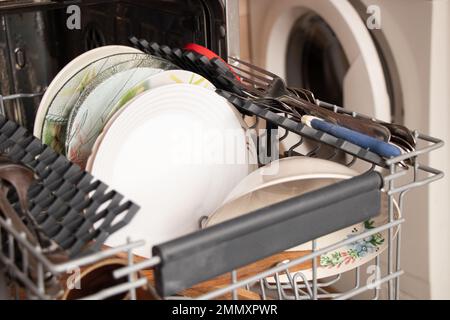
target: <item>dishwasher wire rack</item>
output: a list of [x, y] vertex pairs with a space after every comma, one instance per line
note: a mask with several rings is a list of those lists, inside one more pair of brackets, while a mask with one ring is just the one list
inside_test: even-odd
[[[252, 213], [247, 215], [153, 247], [153, 258], [136, 263], [132, 253], [133, 249], [145, 245], [144, 241], [129, 241], [121, 246], [89, 254], [61, 263], [52, 263], [42, 252], [41, 248], [32, 246], [29, 241], [12, 226], [11, 221], [0, 217], [0, 236], [8, 239], [6, 248], [0, 246], [0, 295], [10, 296], [13, 292], [16, 299], [54, 299], [60, 297], [46, 290], [44, 280], [49, 274], [62, 278], [77, 269], [121, 254], [127, 257], [128, 265], [113, 272], [116, 278], [127, 278], [126, 282], [107, 288], [84, 299], [106, 299], [128, 291], [130, 299], [136, 299], [136, 289], [144, 287], [164, 299], [174, 299], [189, 298], [178, 294], [181, 290], [228, 272], [231, 279], [230, 284], [195, 297], [197, 299], [213, 299], [231, 295], [231, 299], [238, 299], [240, 288], [256, 292], [263, 299], [303, 300], [328, 299], [349, 299], [367, 291], [373, 291], [373, 300], [380, 297], [379, 286], [387, 284], [387, 299], [398, 299], [400, 291], [401, 261], [401, 225], [405, 219], [394, 216], [394, 198], [403, 212], [405, 195], [412, 189], [424, 186], [443, 177], [444, 172], [420, 163], [423, 157], [442, 146], [443, 141], [414, 131], [419, 146], [416, 150], [394, 158], [373, 162], [368, 161], [366, 156], [359, 158], [358, 154], [367, 155], [367, 151], [311, 128], [306, 128], [288, 117], [266, 110], [251, 102], [244, 103], [236, 97], [223, 93], [239, 110], [253, 116], [255, 121], [251, 129], [256, 129], [264, 120], [279, 127], [280, 137], [275, 135], [258, 137], [258, 139], [271, 139], [266, 144], [277, 145], [290, 137], [297, 141], [281, 152], [282, 157], [296, 155], [316, 157], [342, 162], [349, 166], [355, 166], [362, 163], [367, 168], [365, 173], [356, 177]], [[320, 266], [317, 260], [321, 255], [383, 231], [388, 231], [387, 262], [385, 268], [379, 254], [371, 263], [382, 270], [375, 281], [364, 283], [362, 267], [358, 267], [346, 273], [353, 273], [354, 286], [344, 290], [335, 288], [344, 276], [340, 274], [324, 280], [317, 279], [317, 271]], [[388, 222], [376, 228], [368, 230], [354, 237], [337, 242], [325, 248], [317, 249], [316, 239], [321, 236], [362, 221], [376, 214], [380, 207], [380, 188], [388, 195]], [[240, 280], [237, 269], [245, 265], [311, 240], [312, 244], [311, 253], [291, 261], [283, 261], [268, 269]], [[290, 268], [312, 260], [312, 279], [308, 279], [302, 272], [290, 273]], [[17, 264], [18, 255], [24, 262], [33, 257], [37, 262], [37, 278], [30, 278], [26, 264]], [[306, 227], [301, 234], [292, 227], [304, 225], [309, 212], [312, 219], [308, 222], [320, 225], [320, 231], [308, 231]], [[0, 97], [0, 105], [6, 100], [27, 98], [37, 96], [33, 94]], [[154, 282], [136, 274], [151, 269], [154, 273]], [[406, 168], [398, 165], [408, 159], [415, 164]], [[349, 112], [336, 106], [324, 105], [336, 112]], [[274, 226], [284, 228], [285, 232], [273, 234]], [[302, 154], [301, 146], [309, 144], [309, 150]], [[333, 216], [345, 217], [345, 222], [336, 221]], [[356, 207], [363, 213], [359, 214], [349, 209]], [[281, 276], [287, 277], [288, 281], [280, 281]], [[8, 282], [2, 281], [2, 274]], [[329, 147], [321, 148], [325, 143]], [[395, 228], [398, 234], [394, 238]]]

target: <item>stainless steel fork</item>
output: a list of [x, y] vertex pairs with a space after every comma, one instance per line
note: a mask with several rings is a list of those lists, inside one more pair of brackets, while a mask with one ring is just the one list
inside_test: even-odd
[[[229, 61], [232, 67], [249, 93], [254, 96], [260, 98], [276, 98], [277, 100], [286, 102], [294, 107], [298, 107], [306, 113], [310, 113], [357, 131], [380, 138], [385, 141], [390, 141], [407, 151], [415, 151], [416, 140], [412, 132], [404, 126], [371, 119], [370, 117], [356, 115], [352, 116], [345, 115], [323, 107], [319, 104], [313, 93], [309, 90], [297, 88], [289, 88], [281, 77], [264, 69], [234, 57], [229, 57]], [[329, 112], [323, 112], [325, 108]]]
[[295, 97], [304, 99], [309, 102], [316, 103], [316, 100], [313, 93], [307, 89], [299, 88], [289, 88], [280, 77], [264, 69], [244, 61], [240, 60], [235, 57], [230, 56], [229, 59], [231, 66], [236, 72], [242, 83], [248, 87], [257, 96], [262, 96], [266, 97], [273, 96], [277, 97], [283, 94], [296, 96]]

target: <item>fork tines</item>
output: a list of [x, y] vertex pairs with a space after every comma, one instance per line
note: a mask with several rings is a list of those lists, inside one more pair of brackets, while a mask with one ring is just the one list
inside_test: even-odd
[[266, 90], [277, 77], [277, 76], [265, 70], [254, 65], [231, 56], [230, 55], [229, 59], [231, 66], [235, 71], [237, 76], [246, 84], [251, 86], [254, 88], [260, 88]]

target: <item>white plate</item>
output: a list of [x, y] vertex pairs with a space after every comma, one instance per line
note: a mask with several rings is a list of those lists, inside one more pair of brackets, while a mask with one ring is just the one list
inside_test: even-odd
[[126, 53], [143, 53], [139, 50], [131, 47], [112, 45], [110, 46], [105, 46], [93, 49], [86, 52], [77, 57], [67, 64], [55, 77], [46, 90], [42, 98], [38, 109], [36, 115], [34, 126], [34, 135], [39, 138], [41, 138], [42, 129], [47, 111], [50, 104], [54, 97], [65, 83], [73, 77], [77, 72], [93, 62], [107, 56]]
[[99, 74], [117, 64], [137, 58], [145, 56], [145, 54], [139, 53], [121, 53], [123, 54], [106, 55], [101, 58], [91, 62], [78, 70], [69, 80], [64, 83], [53, 97], [44, 115], [44, 120], [39, 137], [44, 143], [50, 146], [56, 151], [60, 153], [64, 153], [66, 128], [71, 110], [85, 89], [94, 78]]
[[347, 167], [332, 161], [308, 157], [296, 156], [276, 160], [263, 167], [258, 170], [253, 172], [241, 182], [236, 187], [227, 197], [224, 202], [230, 202], [238, 197], [250, 192], [273, 185], [285, 182], [318, 178], [325, 176], [328, 178], [343, 179], [349, 176], [355, 176], [357, 172]]
[[[197, 230], [200, 217], [209, 214], [218, 207], [233, 187], [250, 172], [252, 166], [248, 164], [248, 138], [245, 131], [246, 127], [236, 110], [224, 99], [212, 91], [198, 86], [186, 84], [176, 84], [161, 87], [145, 92], [130, 102], [110, 124], [97, 147], [96, 153], [91, 156], [88, 167], [92, 174], [137, 203], [142, 207], [131, 223], [107, 239], [106, 245], [113, 246], [123, 244], [127, 237], [146, 240], [146, 246], [138, 249], [133, 253], [149, 258], [151, 246]], [[237, 152], [240, 157], [238, 162], [230, 160]], [[227, 139], [230, 134], [234, 135], [231, 143]], [[221, 158], [223, 154], [230, 157]]]
[[160, 58], [140, 53], [129, 53], [127, 54], [119, 54], [105, 57], [90, 64], [76, 74], [68, 81], [64, 85], [55, 96], [50, 105], [47, 112], [42, 130], [42, 141], [46, 144], [50, 146], [56, 151], [63, 154], [65, 153], [65, 140], [67, 127], [70, 115], [74, 107], [79, 105], [94, 86], [90, 83], [94, 82], [97, 86], [101, 82], [126, 66], [130, 63], [130, 68], [142, 63], [142, 61], [146, 61], [146, 66], [151, 66], [162, 69], [171, 68], [176, 68], [173, 64]]
[[[294, 157], [280, 160], [275, 163], [259, 169], [255, 171], [243, 180], [233, 191], [233, 195], [226, 200], [223, 206], [202, 223], [203, 227], [211, 226], [273, 204], [326, 186], [351, 177], [358, 175], [356, 171], [330, 161], [301, 157]], [[321, 255], [317, 273], [317, 279], [329, 277], [345, 272], [369, 262], [386, 249], [387, 245], [387, 230], [375, 235], [325, 254]], [[388, 218], [387, 211], [387, 195], [382, 193], [382, 209], [380, 214], [373, 219], [345, 228], [322, 237], [316, 240], [317, 249], [323, 248], [372, 228], [385, 224]], [[288, 251], [301, 251], [306, 254], [312, 247], [312, 243], [308, 242], [290, 249]], [[312, 269], [301, 270], [307, 280], [312, 280]], [[394, 201], [395, 211], [394, 215], [397, 220], [400, 216], [400, 210]], [[290, 281], [285, 274], [280, 274], [280, 281], [284, 283]], [[269, 282], [275, 282], [274, 277], [268, 277]]]
[[165, 71], [140, 67], [120, 72], [114, 75], [94, 88], [76, 112], [76, 106], [72, 111], [73, 115], [69, 118], [68, 133], [66, 140], [66, 154], [68, 159], [84, 168], [97, 138], [105, 125], [115, 112], [116, 112], [129, 101], [145, 91], [166, 85], [177, 83], [182, 83], [198, 85], [211, 90], [216, 89], [210, 82], [201, 76], [191, 72], [182, 70], [173, 70]]
[[192, 72], [184, 70], [168, 70], [152, 76], [146, 79], [131, 89], [122, 96], [120, 100], [110, 111], [106, 121], [107, 121], [121, 108], [128, 102], [140, 94], [148, 90], [167, 85], [172, 84], [190, 84], [200, 86], [212, 90], [216, 89], [212, 83], [202, 76]]
[[[123, 103], [119, 103], [116, 107], [116, 111], [112, 112], [109, 119], [103, 128], [101, 133], [97, 138], [91, 150], [90, 156], [88, 158], [85, 170], [91, 173], [96, 155], [105, 135], [111, 126], [125, 108], [134, 103], [134, 100], [138, 99], [141, 92], [137, 92], [132, 97], [128, 97], [124, 99]], [[248, 148], [248, 162], [250, 165], [250, 172], [254, 171], [258, 168], [258, 164], [256, 142], [250, 133], [247, 140]], [[177, 75], [178, 79], [186, 79], [187, 75], [190, 80], [192, 77], [189, 71], [179, 70], [170, 70]], [[239, 120], [243, 128], [248, 128], [248, 126], [242, 118], [241, 114], [233, 107], [232, 110], [235, 115]], [[162, 79], [164, 84], [164, 79], [168, 73], [163, 72], [153, 76]], [[215, 90], [215, 88], [208, 80], [208, 85], [200, 85], [203, 87], [211, 90]], [[203, 84], [203, 82], [197, 81], [201, 79], [195, 78], [197, 80], [192, 83], [184, 83], [195, 85]], [[153, 80], [153, 84], [157, 87], [157, 82]], [[177, 72], [185, 72], [184, 76]]]

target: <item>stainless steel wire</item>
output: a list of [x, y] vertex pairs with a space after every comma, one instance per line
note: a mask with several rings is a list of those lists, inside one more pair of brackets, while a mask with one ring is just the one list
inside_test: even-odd
[[[420, 163], [420, 158], [441, 147], [444, 143], [438, 139], [415, 131], [414, 136], [426, 146], [385, 161], [391, 170], [384, 175], [385, 191], [388, 196], [388, 222], [373, 229], [368, 230], [349, 239], [344, 239], [323, 248], [318, 248], [316, 241], [312, 241], [312, 252], [300, 258], [278, 264], [271, 268], [243, 279], [238, 278], [236, 271], [230, 270], [232, 281], [229, 285], [201, 295], [196, 299], [214, 299], [230, 292], [233, 299], [238, 299], [238, 288], [244, 288], [257, 292], [263, 300], [275, 298], [289, 300], [334, 299], [350, 299], [370, 290], [374, 292], [372, 299], [379, 299], [381, 290], [368, 283], [363, 286], [360, 267], [353, 269], [355, 286], [343, 292], [336, 292], [334, 288], [343, 280], [341, 273], [327, 280], [318, 279], [317, 271], [320, 266], [316, 261], [321, 255], [382, 231], [388, 231], [387, 272], [380, 275], [375, 284], [388, 286], [388, 299], [400, 299], [400, 277], [403, 272], [401, 268], [401, 228], [404, 218], [395, 218], [393, 200], [397, 198], [401, 213], [404, 209], [403, 202], [409, 190], [427, 185], [443, 177], [442, 171]], [[19, 291], [24, 290], [27, 297], [41, 299], [53, 299], [58, 298], [47, 290], [45, 281], [48, 275], [59, 277], [73, 269], [85, 266], [124, 253], [127, 258], [127, 265], [117, 270], [112, 274], [117, 278], [127, 277], [127, 282], [103, 290], [84, 299], [104, 299], [129, 291], [129, 299], [136, 299], [136, 289], [145, 286], [157, 294], [147, 279], [135, 277], [139, 271], [155, 268], [161, 263], [161, 258], [157, 256], [135, 264], [132, 252], [136, 248], [144, 245], [144, 241], [127, 242], [123, 245], [58, 264], [50, 261], [39, 247], [34, 247], [27, 239], [13, 227], [11, 221], [0, 216], [0, 239], [8, 239], [0, 242], [0, 262], [17, 288], [11, 291], [17, 298], [21, 298]], [[305, 146], [305, 138], [285, 130], [277, 142], [286, 141], [294, 134], [293, 142], [281, 156], [301, 155], [300, 148]], [[321, 155], [321, 145], [314, 145], [306, 151], [306, 156], [323, 157], [329, 159], [339, 158], [340, 150], [334, 149], [329, 154]], [[312, 277], [309, 281], [302, 271], [292, 273], [290, 269], [307, 261], [312, 261]], [[276, 106], [271, 105], [272, 110], [277, 110], [285, 116], [298, 118], [299, 114], [280, 105]], [[33, 279], [28, 271], [31, 259], [37, 261], [37, 277]], [[1, 103], [6, 100], [34, 97], [36, 95], [14, 95], [0, 98]], [[414, 158], [413, 164], [406, 169], [399, 166], [400, 162]], [[336, 106], [326, 106], [337, 112], [341, 112], [360, 117]], [[345, 164], [352, 167], [359, 159], [353, 155]], [[260, 119], [256, 116], [251, 128], [257, 129]], [[413, 178], [406, 182], [402, 182], [409, 172], [413, 172]], [[380, 268], [380, 256], [375, 256], [374, 265]], [[308, 92], [297, 91], [299, 95], [309, 98]], [[181, 297], [162, 297], [168, 299], [178, 299]], [[257, 136], [258, 139], [267, 139], [267, 136]], [[372, 165], [369, 170], [376, 170], [376, 166]], [[272, 282], [267, 281], [271, 276], [275, 280]], [[288, 281], [281, 281], [281, 276], [285, 277]]]

